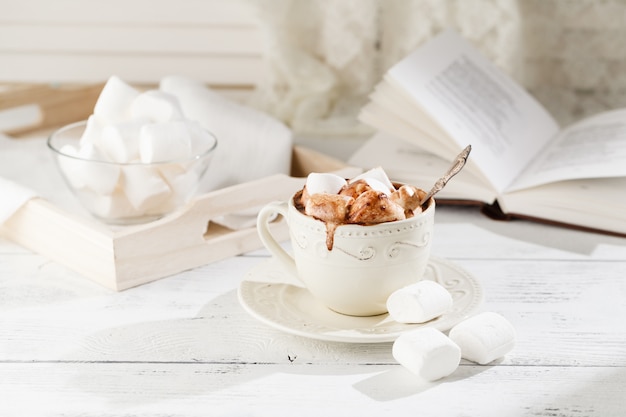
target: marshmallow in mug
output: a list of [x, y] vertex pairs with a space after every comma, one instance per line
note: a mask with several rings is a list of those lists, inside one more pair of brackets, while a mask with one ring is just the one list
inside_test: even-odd
[[345, 179], [333, 173], [309, 173], [305, 186], [309, 195], [316, 194], [336, 194], [340, 192], [342, 188], [363, 180], [370, 187], [375, 190], [390, 196], [404, 187], [407, 190], [415, 190], [415, 187], [409, 186], [402, 186], [397, 190], [382, 167], [377, 167], [369, 170], [354, 177], [348, 181]]
[[344, 186], [360, 180], [364, 180], [371, 187], [376, 190], [384, 193], [390, 195], [395, 188], [381, 167], [377, 167], [369, 170], [353, 178], [349, 182], [337, 175], [332, 173], [310, 173], [307, 177], [305, 188], [310, 195], [315, 194], [338, 194]]
[[[352, 178], [350, 182], [354, 182], [358, 181], [362, 179], [366, 181], [373, 188], [378, 188], [382, 191], [387, 190], [387, 191], [395, 189], [395, 188], [382, 167], [375, 167], [353, 178]], [[375, 184], [382, 184], [382, 187], [379, 187]]]
[[477, 363], [482, 365], [487, 364], [503, 356], [511, 350], [512, 350], [515, 344], [516, 334], [514, 327], [505, 317], [493, 312], [483, 312], [467, 319], [454, 326], [449, 333], [449, 337], [460, 347], [463, 358]]
[[335, 174], [329, 173], [310, 173], [307, 177], [306, 188], [310, 194], [338, 194], [339, 192], [347, 183], [345, 179]]
[[427, 193], [411, 185], [403, 185], [397, 190], [381, 167], [376, 167], [348, 181], [332, 173], [312, 173], [308, 175], [305, 185], [297, 197], [296, 203], [304, 214], [324, 222], [327, 230], [327, 239], [326, 244], [328, 251], [332, 250], [335, 230], [339, 225], [348, 224], [373, 225], [383, 223], [404, 220], [422, 212], [421, 200]]

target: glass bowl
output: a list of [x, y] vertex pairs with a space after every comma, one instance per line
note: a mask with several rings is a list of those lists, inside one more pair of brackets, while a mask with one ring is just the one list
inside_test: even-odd
[[86, 145], [80, 141], [87, 126], [87, 120], [67, 125], [53, 132], [47, 140], [47, 146], [52, 151], [56, 164], [66, 184], [87, 211], [96, 218], [106, 223], [123, 225], [145, 223], [156, 220], [176, 210], [187, 202], [196, 192], [203, 176], [206, 172], [217, 145], [217, 140], [211, 132], [203, 131], [203, 140], [195, 145], [193, 154], [188, 158], [148, 163], [140, 162], [130, 162], [124, 163], [112, 162], [100, 156], [93, 156], [98, 152], [85, 152]]

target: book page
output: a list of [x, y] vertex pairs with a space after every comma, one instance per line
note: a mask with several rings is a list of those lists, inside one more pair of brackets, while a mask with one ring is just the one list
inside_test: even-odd
[[509, 77], [487, 60], [470, 44], [453, 31], [446, 31], [415, 51], [389, 70], [385, 79], [399, 90], [403, 90], [447, 132], [459, 146], [459, 151], [468, 144], [472, 145], [471, 159], [475, 161], [485, 176], [489, 178], [496, 189], [501, 192], [515, 179], [558, 130], [558, 126], [554, 120], [539, 103]]
[[[450, 168], [452, 161], [443, 159], [404, 140], [396, 137], [386, 132], [377, 132], [348, 159], [349, 165], [369, 169], [381, 166], [385, 171], [391, 180], [410, 184], [426, 190], [430, 189], [440, 177]], [[468, 160], [468, 165], [447, 183], [445, 187], [438, 193], [436, 199], [447, 199], [477, 201], [489, 204], [493, 203], [497, 195], [496, 191], [490, 189], [488, 184], [473, 172], [473, 167]]]
[[[368, 108], [372, 107], [375, 114], [384, 113], [389, 120], [381, 129], [385, 131], [393, 128], [398, 118], [404, 124], [409, 125], [413, 131], [423, 133], [432, 140], [420, 140], [422, 148], [430, 151], [444, 158], [448, 157], [458, 149], [458, 145], [451, 141], [446, 132], [438, 125], [422, 110], [416, 111], [417, 104], [407, 95], [396, 89], [384, 80], [377, 85], [375, 90], [371, 95], [371, 103], [363, 109], [363, 113], [367, 114]], [[414, 143], [419, 134], [413, 134], [403, 138], [409, 142]], [[381, 119], [379, 126], [383, 124]]]
[[564, 180], [589, 178], [626, 177], [626, 109], [620, 109], [593, 116], [574, 124], [561, 132], [532, 163], [520, 177], [507, 191], [511, 191]]
[[609, 232], [626, 234], [626, 195], [623, 191], [626, 187], [626, 177], [616, 177], [614, 178], [603, 178], [570, 180], [540, 185], [531, 189], [526, 189], [508, 193], [499, 198], [500, 205], [505, 212], [517, 215], [522, 215], [537, 219], [550, 220], [558, 223], [580, 227], [585, 227]]
[[371, 102], [361, 113], [362, 119], [366, 120], [370, 123], [380, 125], [385, 125], [386, 127], [380, 131], [390, 134], [403, 139], [409, 144], [422, 143], [428, 143], [428, 148], [424, 147], [422, 148], [442, 158], [449, 158], [451, 161], [455, 159], [449, 156], [454, 155], [458, 149], [445, 146], [442, 142], [432, 140], [433, 137], [426, 132], [425, 129], [418, 128], [414, 125], [409, 124], [406, 120], [398, 116], [396, 112], [389, 111], [389, 108], [376, 102]]

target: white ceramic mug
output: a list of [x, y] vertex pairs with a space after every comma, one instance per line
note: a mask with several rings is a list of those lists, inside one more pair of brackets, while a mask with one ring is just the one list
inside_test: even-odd
[[[422, 279], [429, 259], [434, 222], [435, 202], [432, 198], [427, 210], [408, 219], [368, 226], [352, 224], [338, 226], [335, 232], [332, 250], [328, 250], [326, 244], [326, 227], [325, 223], [303, 213], [296, 208], [293, 197], [287, 202], [276, 202], [266, 205], [259, 213], [257, 220], [257, 229], [262, 242], [287, 270], [302, 281], [311, 294], [331, 309], [339, 313], [356, 316], [368, 316], [387, 313], [386, 302], [390, 294], [396, 290]], [[268, 224], [278, 213], [287, 220], [292, 246], [293, 256], [286, 252], [269, 232]]]

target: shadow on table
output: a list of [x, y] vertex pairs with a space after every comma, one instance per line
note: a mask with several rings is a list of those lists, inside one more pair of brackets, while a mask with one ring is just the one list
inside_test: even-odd
[[468, 206], [443, 206], [438, 209], [438, 216], [437, 221], [443, 224], [448, 223], [470, 223], [485, 230], [500, 236], [558, 250], [587, 255], [591, 255], [599, 245], [605, 244], [626, 248], [626, 238], [599, 233], [575, 230], [571, 228], [541, 223], [533, 221], [520, 219], [508, 220], [494, 220], [480, 213], [479, 208]]
[[[240, 307], [234, 289], [212, 299], [193, 316], [140, 322], [99, 330], [85, 336], [77, 349], [67, 355], [63, 362], [72, 363], [71, 387], [101, 398], [108, 404], [123, 404], [127, 406], [148, 406], [163, 399], [176, 399], [203, 396], [237, 387], [256, 386], [264, 379], [284, 374], [305, 377], [311, 375], [353, 375], [363, 372], [363, 367], [354, 365], [375, 362], [378, 370], [383, 369], [392, 361], [390, 344], [356, 344], [320, 341], [286, 333], [261, 324]], [[134, 299], [132, 288], [123, 294]], [[155, 287], [161, 284], [156, 282], [146, 285]], [[144, 294], [143, 290], [137, 290], [137, 294]]]
[[[626, 398], [623, 394], [626, 386], [626, 368], [619, 366], [614, 367], [530, 366], [483, 366], [470, 365], [462, 366], [450, 376], [431, 383], [418, 381], [403, 368], [396, 368], [364, 380], [354, 385], [356, 389], [374, 400], [381, 402], [388, 402], [421, 394], [433, 388], [439, 388], [425, 399], [423, 405], [433, 408], [433, 402], [440, 404], [439, 415], [458, 415], [462, 406], [464, 410], [463, 415], [481, 415], [474, 410], [485, 410], [484, 402], [489, 404], [490, 415], [513, 416], [579, 416], [621, 416], [626, 408]], [[418, 416], [420, 402], [412, 402]], [[457, 382], [464, 385], [453, 387]], [[472, 379], [467, 384], [463, 381]], [[488, 371], [484, 376], [479, 374]]]
[[[626, 385], [625, 367], [596, 367], [499, 365], [475, 366], [464, 362], [452, 375], [434, 382], [421, 381], [393, 360], [390, 343], [358, 344], [319, 341], [285, 333], [259, 323], [239, 307], [235, 289], [212, 299], [193, 316], [142, 322], [100, 330], [86, 336], [78, 348], [66, 358], [69, 388], [100, 398], [105, 405], [120, 409], [127, 407], [158, 409], [165, 414], [181, 400], [204, 405], [230, 398], [251, 398], [261, 392], [269, 398], [282, 398], [285, 384], [313, 383], [320, 399], [337, 387], [316, 376], [336, 376], [338, 381], [349, 379], [355, 391], [379, 403], [386, 403], [426, 393], [440, 396], [449, 391], [461, 396], [457, 400], [473, 404], [485, 393], [505, 399], [504, 407], [511, 411], [532, 398], [533, 409], [541, 412], [556, 409], [564, 410], [565, 415], [573, 415], [573, 404], [586, 415], [608, 415], [624, 402], [622, 391]], [[532, 397], [540, 385], [546, 385], [545, 391], [561, 394], [549, 397]], [[289, 397], [289, 404], [312, 400], [308, 397]], [[538, 386], [527, 384], [536, 379]]]
[[382, 402], [395, 400], [416, 395], [443, 384], [453, 383], [479, 374], [492, 367], [490, 366], [479, 366], [465, 367], [461, 365], [455, 372], [448, 376], [432, 382], [421, 379], [400, 365], [398, 365], [387, 371], [375, 375], [361, 381], [353, 385], [355, 389], [374, 400]]

